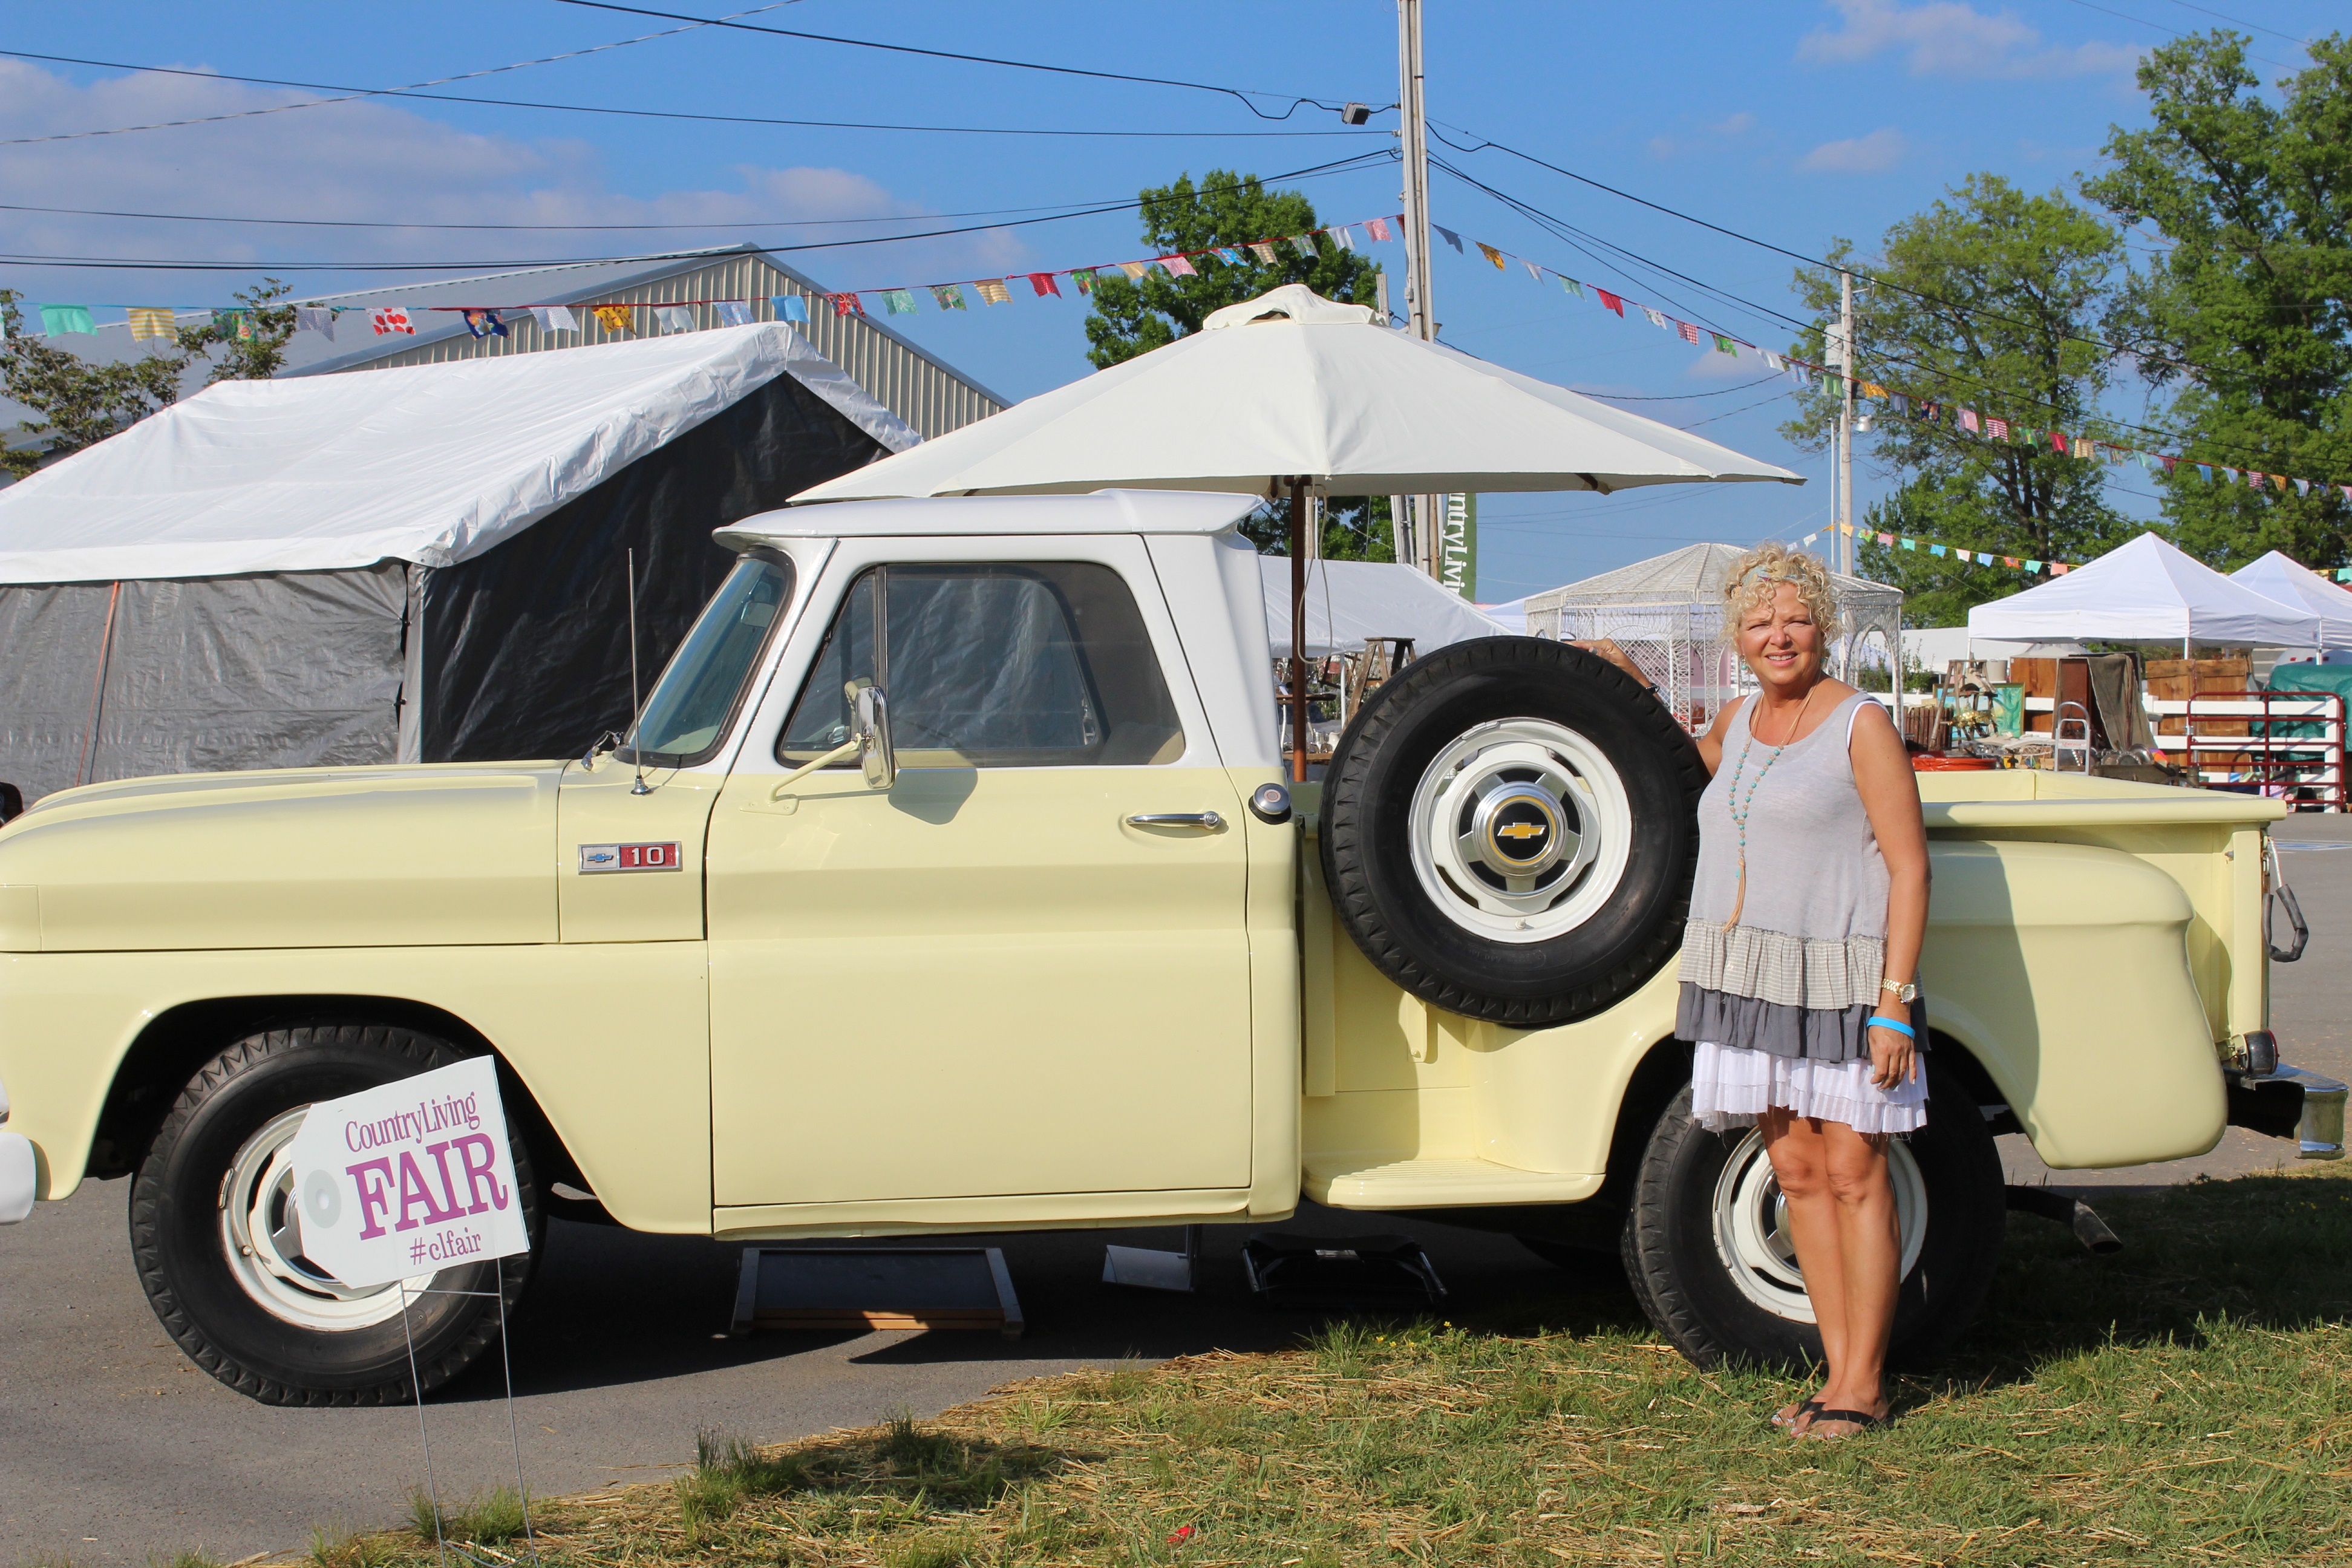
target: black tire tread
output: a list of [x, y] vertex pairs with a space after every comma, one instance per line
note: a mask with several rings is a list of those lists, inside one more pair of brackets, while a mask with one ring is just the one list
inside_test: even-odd
[[[320, 1391], [288, 1384], [246, 1366], [215, 1346], [179, 1301], [161, 1258], [162, 1168], [173, 1145], [203, 1104], [243, 1073], [283, 1053], [321, 1045], [355, 1046], [405, 1059], [416, 1073], [454, 1064], [464, 1055], [443, 1041], [407, 1028], [378, 1024], [336, 1024], [273, 1029], [238, 1040], [204, 1067], [180, 1093], [150, 1145], [149, 1153], [134, 1176], [129, 1216], [134, 1266], [158, 1320], [186, 1355], [214, 1378], [260, 1403], [289, 1407], [367, 1407], [411, 1402], [418, 1394], [405, 1376], [367, 1387]], [[499, 1314], [485, 1312], [460, 1341], [417, 1365], [418, 1380], [428, 1393], [466, 1369], [497, 1336]], [[529, 1269], [500, 1269], [506, 1310], [512, 1310], [529, 1276]]]

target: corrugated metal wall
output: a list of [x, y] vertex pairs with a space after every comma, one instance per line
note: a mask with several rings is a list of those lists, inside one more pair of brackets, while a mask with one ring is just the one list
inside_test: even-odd
[[[592, 296], [594, 303], [652, 305], [739, 300], [751, 301], [755, 321], [775, 320], [774, 297], [797, 296], [809, 300], [809, 321], [804, 327], [811, 344], [928, 439], [1000, 412], [1003, 405], [930, 357], [857, 316], [836, 316], [827, 297], [814, 293], [757, 256], [740, 256], [651, 281], [620, 287]], [[653, 334], [659, 331], [648, 313], [635, 312], [634, 332], [607, 331], [581, 305], [572, 307], [583, 331], [546, 334], [526, 311], [505, 316], [508, 338], [457, 336], [383, 356], [353, 369], [377, 369], [562, 349]], [[712, 303], [691, 303], [700, 328], [720, 325]]]

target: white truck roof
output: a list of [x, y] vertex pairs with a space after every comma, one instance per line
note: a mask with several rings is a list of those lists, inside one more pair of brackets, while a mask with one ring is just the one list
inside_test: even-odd
[[1079, 495], [957, 497], [876, 500], [802, 505], [752, 516], [715, 531], [721, 546], [740, 550], [768, 541], [845, 537], [1095, 534], [1098, 533], [1213, 535], [1233, 526], [1260, 504], [1254, 494], [1109, 489]]

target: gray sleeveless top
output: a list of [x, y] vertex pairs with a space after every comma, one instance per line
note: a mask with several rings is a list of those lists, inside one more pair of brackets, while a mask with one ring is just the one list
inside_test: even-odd
[[[1883, 976], [1889, 878], [1853, 778], [1849, 748], [1852, 725], [1866, 695], [1858, 693], [1841, 703], [1809, 734], [1787, 746], [1756, 782], [1772, 749], [1748, 731], [1753, 700], [1744, 701], [1725, 730], [1722, 763], [1699, 802], [1700, 853], [1679, 972], [1678, 1037], [1837, 1063], [1867, 1058], [1866, 1020], [1877, 1007]], [[1735, 789], [1748, 805], [1745, 899], [1740, 899], [1740, 833], [1732, 816]]]

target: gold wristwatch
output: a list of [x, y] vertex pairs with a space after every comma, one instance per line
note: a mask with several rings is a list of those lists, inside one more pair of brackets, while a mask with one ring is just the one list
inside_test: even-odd
[[1906, 1005], [1915, 1002], [1918, 995], [1918, 987], [1916, 982], [1898, 982], [1891, 979], [1882, 978], [1882, 990], [1894, 995], [1896, 1000]]

